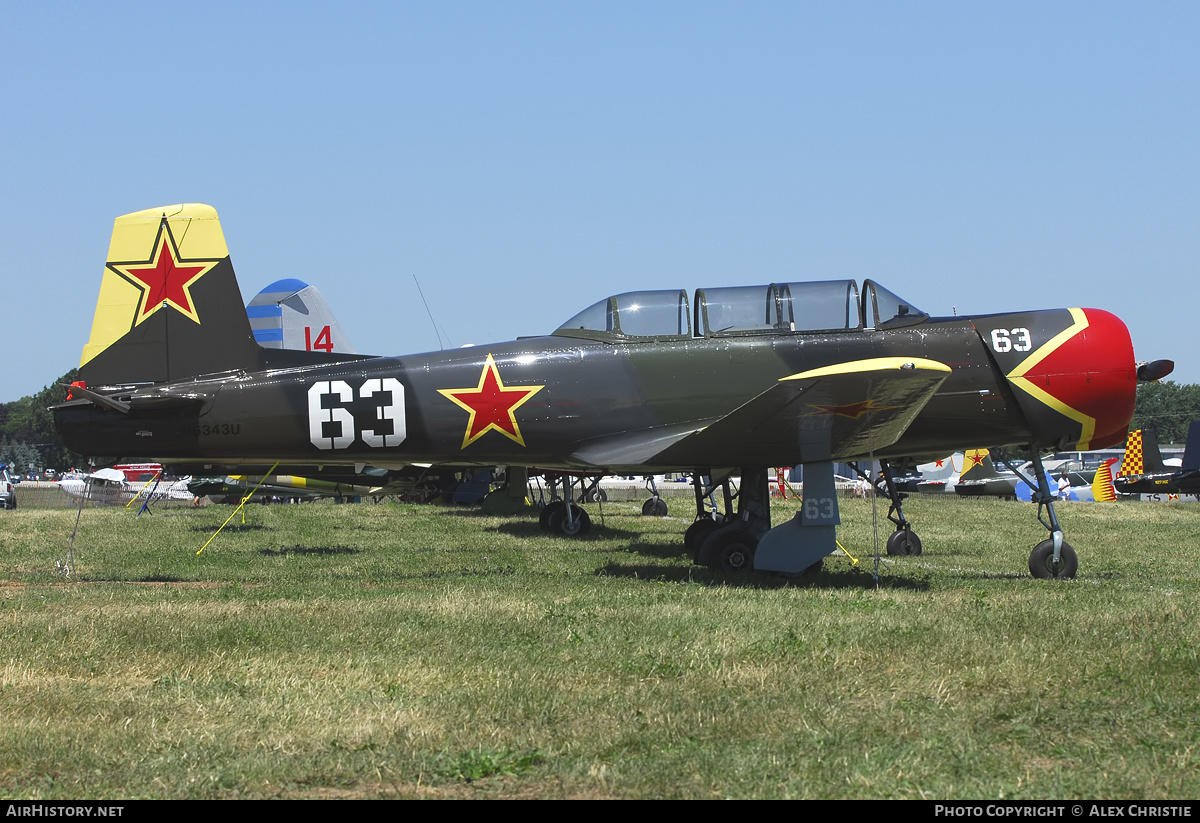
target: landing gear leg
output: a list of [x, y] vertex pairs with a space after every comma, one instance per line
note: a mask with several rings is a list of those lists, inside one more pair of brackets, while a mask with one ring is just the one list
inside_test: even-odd
[[[754, 567], [754, 553], [759, 541], [771, 528], [769, 487], [766, 467], [742, 467], [741, 472], [741, 483], [737, 497], [738, 511], [736, 518], [714, 529], [701, 541], [696, 553], [697, 565], [706, 565], [716, 571], [751, 571]], [[730, 500], [727, 477], [725, 483], [726, 500]]]
[[661, 498], [658, 492], [655, 481], [652, 475], [647, 478], [647, 484], [652, 496], [642, 505], [642, 512], [643, 516], [665, 517], [668, 513], [667, 504]]
[[[699, 469], [693, 473], [693, 482], [696, 504], [696, 519], [686, 531], [684, 537], [685, 548], [693, 555], [693, 559], [699, 566], [699, 550], [704, 540], [714, 531], [727, 521], [727, 515], [717, 510], [713, 497], [715, 488], [714, 475], [710, 469], [710, 474], [704, 476]], [[729, 488], [729, 474], [726, 470], [718, 481], [723, 488], [725, 503], [724, 513], [732, 512], [732, 498]]]
[[1050, 531], [1050, 537], [1036, 545], [1029, 558], [1029, 569], [1032, 576], [1039, 579], [1075, 579], [1078, 567], [1078, 559], [1074, 550], [1063, 538], [1063, 533], [1054, 508], [1055, 491], [1051, 489], [1039, 452], [1031, 447], [1031, 456], [1036, 478], [1036, 483], [1008, 465], [1032, 489], [1036, 489], [1032, 496], [1038, 504], [1037, 520]]
[[563, 475], [564, 499], [563, 505], [551, 512], [547, 518], [547, 529], [553, 534], [573, 537], [588, 533], [591, 524], [590, 517], [582, 507], [575, 504], [571, 487], [571, 479], [569, 475]]
[[886, 553], [890, 556], [901, 556], [920, 555], [922, 551], [922, 542], [903, 513], [902, 502], [908, 495], [898, 490], [895, 484], [895, 470], [889, 461], [883, 460], [881, 464], [881, 475], [872, 481], [856, 464], [852, 464], [858, 474], [873, 485], [877, 494], [885, 495], [889, 500], [890, 504], [887, 517], [897, 528], [888, 539], [886, 545]]

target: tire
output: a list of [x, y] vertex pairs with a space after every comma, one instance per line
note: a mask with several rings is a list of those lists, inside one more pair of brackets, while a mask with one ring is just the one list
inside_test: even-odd
[[890, 536], [886, 543], [886, 554], [890, 556], [915, 556], [922, 554], [922, 543], [917, 534], [910, 529], [899, 529]]
[[596, 488], [589, 491], [586, 496], [586, 502], [600, 503], [607, 502], [608, 498], [606, 491], [601, 488]]
[[1053, 539], [1047, 539], [1036, 545], [1029, 558], [1029, 567], [1031, 575], [1038, 579], [1054, 579], [1058, 580], [1075, 579], [1078, 567], [1078, 558], [1072, 547], [1064, 540], [1061, 545], [1060, 561], [1056, 566], [1053, 562]]
[[709, 517], [704, 517], [691, 524], [685, 532], [684, 539], [684, 545], [686, 550], [691, 553], [698, 564], [700, 549], [704, 541], [712, 532], [721, 527], [722, 523]]
[[713, 571], [732, 573], [752, 571], [754, 551], [758, 541], [751, 535], [740, 528], [722, 529], [710, 535], [703, 541], [700, 554], [705, 558], [708, 565]]
[[565, 503], [560, 500], [556, 500], [549, 503], [542, 508], [539, 517], [539, 527], [544, 530], [549, 530], [550, 526], [550, 519], [556, 511], [561, 512], [565, 510]]
[[549, 530], [552, 534], [572, 537], [586, 534], [590, 529], [591, 524], [590, 517], [586, 511], [578, 506], [572, 504], [572, 523], [568, 525], [566, 517], [567, 510], [565, 505], [551, 514], [549, 521]]
[[642, 507], [642, 512], [643, 516], [660, 517], [666, 517], [668, 512], [667, 505], [661, 498], [656, 497], [652, 497], [645, 502]]

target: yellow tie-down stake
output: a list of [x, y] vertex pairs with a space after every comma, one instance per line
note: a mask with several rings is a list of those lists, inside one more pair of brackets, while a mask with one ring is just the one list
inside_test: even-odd
[[245, 524], [244, 506], [253, 496], [256, 491], [265, 481], [267, 477], [273, 475], [275, 469], [279, 464], [278, 460], [271, 468], [248, 495], [242, 498], [240, 504], [221, 526], [195, 554], [199, 556], [233, 518], [240, 512], [242, 513], [242, 524]]

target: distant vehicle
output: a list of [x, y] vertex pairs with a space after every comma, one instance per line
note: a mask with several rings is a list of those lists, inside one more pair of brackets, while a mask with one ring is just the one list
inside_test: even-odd
[[16, 501], [14, 484], [9, 476], [7, 464], [0, 463], [0, 502], [5, 510], [16, 509]]

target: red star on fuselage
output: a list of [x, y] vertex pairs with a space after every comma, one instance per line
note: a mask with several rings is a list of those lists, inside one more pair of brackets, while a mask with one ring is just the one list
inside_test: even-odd
[[470, 413], [462, 445], [464, 449], [491, 429], [497, 431], [524, 447], [524, 442], [514, 411], [545, 386], [520, 386], [506, 387], [500, 377], [492, 355], [488, 353], [477, 387], [461, 389], [438, 389], [439, 393]]
[[200, 322], [191, 298], [190, 287], [220, 261], [184, 261], [180, 259], [169, 224], [164, 219], [149, 260], [139, 263], [108, 263], [110, 268], [123, 276], [142, 291], [134, 324], [139, 324], [165, 305], [169, 305], [195, 322]]

